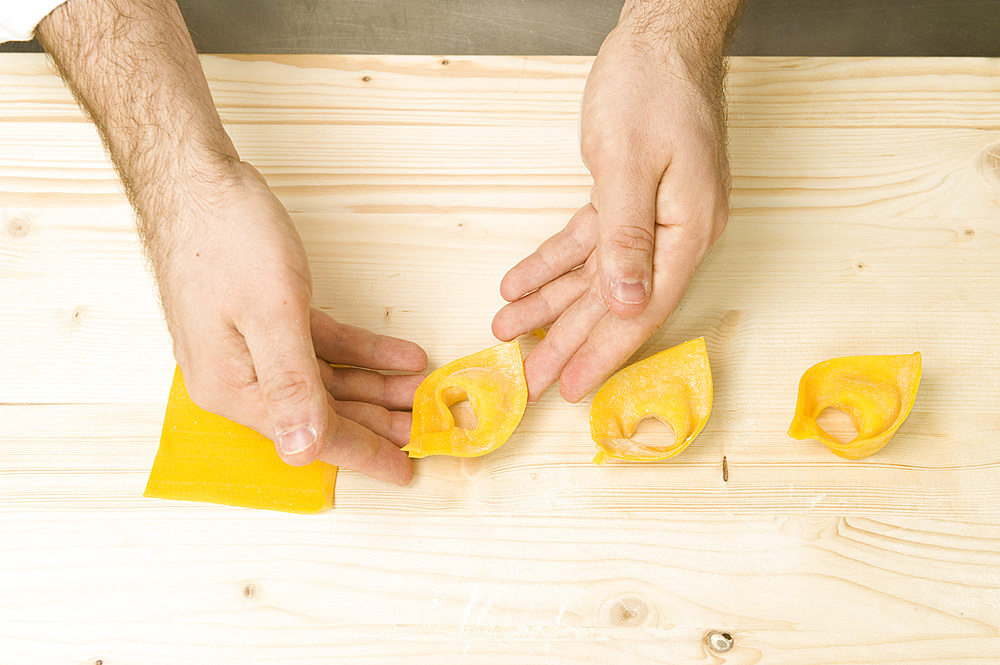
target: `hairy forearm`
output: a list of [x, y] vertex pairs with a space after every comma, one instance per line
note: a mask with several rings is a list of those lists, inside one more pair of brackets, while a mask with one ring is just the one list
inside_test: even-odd
[[223, 177], [238, 156], [219, 119], [193, 45], [174, 0], [69, 0], [38, 25], [36, 35], [99, 130], [139, 217], [140, 228], [148, 249], [155, 253], [180, 208], [211, 189], [212, 183]]
[[617, 30], [626, 34], [629, 40], [663, 59], [674, 74], [683, 77], [696, 85], [713, 109], [719, 135], [725, 137], [725, 117], [724, 84], [727, 69], [725, 55], [748, 0], [625, 0]]
[[721, 58], [727, 48], [744, 9], [747, 0], [626, 0], [621, 13], [619, 25], [626, 27], [638, 37], [646, 39], [651, 46], [662, 44], [667, 40], [680, 40], [682, 48], [699, 52], [706, 58]]

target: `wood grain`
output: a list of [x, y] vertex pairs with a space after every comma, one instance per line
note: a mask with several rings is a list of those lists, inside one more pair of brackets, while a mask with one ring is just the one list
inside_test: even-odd
[[[0, 64], [0, 586], [0, 664], [51, 663], [405, 662], [410, 663], [997, 663], [1000, 657], [1000, 467], [995, 440], [1000, 424], [1000, 284], [995, 268], [1000, 233], [1000, 63], [982, 59], [734, 59], [729, 83], [734, 217], [702, 267], [681, 307], [636, 358], [699, 335], [706, 336], [716, 385], [712, 420], [681, 457], [665, 464], [592, 466], [586, 403], [567, 405], [552, 391], [529, 409], [516, 435], [484, 459], [421, 459], [412, 486], [394, 489], [346, 471], [339, 477], [335, 511], [304, 517], [143, 499], [140, 494], [155, 451], [172, 365], [169, 342], [126, 204], [95, 133], [40, 55], [3, 54]], [[560, 227], [587, 197], [591, 181], [578, 156], [576, 119], [588, 58], [243, 56], [203, 58], [214, 95], [242, 156], [258, 165], [291, 213], [311, 255], [317, 304], [344, 320], [421, 342], [435, 366], [493, 343], [489, 328], [502, 272]], [[810, 364], [839, 354], [923, 352], [924, 374], [914, 411], [890, 446], [869, 459], [847, 463], [817, 444], [785, 437], [799, 376]], [[728, 654], [710, 653], [702, 640], [712, 629], [731, 631], [737, 644]]]

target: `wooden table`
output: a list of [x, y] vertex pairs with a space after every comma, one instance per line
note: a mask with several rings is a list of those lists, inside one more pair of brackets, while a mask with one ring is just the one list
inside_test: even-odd
[[[420, 459], [413, 484], [399, 489], [342, 471], [334, 510], [310, 517], [140, 497], [155, 452], [172, 365], [169, 341], [120, 187], [92, 129], [40, 55], [3, 54], [0, 68], [0, 665], [263, 663], [789, 663], [1000, 663], [1000, 62], [983, 60], [735, 59], [729, 83], [734, 212], [728, 231], [704, 263], [681, 307], [637, 357], [704, 334], [715, 376], [715, 408], [706, 430], [682, 456], [669, 463], [592, 465], [586, 401], [571, 406], [549, 390], [505, 446], [482, 459]], [[422, 343], [434, 367], [494, 343], [489, 328], [502, 272], [562, 225], [587, 197], [591, 181], [578, 156], [577, 113], [589, 58], [261, 57], [204, 57], [217, 103], [243, 157], [258, 165], [291, 213], [311, 255], [317, 304], [341, 319]], [[836, 355], [923, 352], [924, 374], [914, 411], [891, 445], [857, 463], [834, 457], [821, 443], [787, 438], [799, 374], [811, 364]], [[726, 654], [712, 653], [704, 638], [712, 630], [731, 632], [736, 645]]]

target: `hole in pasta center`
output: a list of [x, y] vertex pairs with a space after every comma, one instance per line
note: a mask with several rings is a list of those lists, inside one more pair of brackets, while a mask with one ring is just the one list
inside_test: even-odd
[[478, 420], [468, 399], [463, 399], [451, 405], [450, 409], [455, 421], [457, 427], [473, 430], [478, 426]]
[[636, 442], [656, 451], [664, 451], [672, 447], [676, 441], [676, 435], [673, 429], [669, 424], [662, 422], [654, 416], [648, 416], [639, 422], [631, 439]]
[[832, 407], [826, 407], [819, 415], [816, 419], [816, 423], [829, 435], [841, 443], [848, 443], [852, 441], [857, 437], [858, 433], [848, 413]]

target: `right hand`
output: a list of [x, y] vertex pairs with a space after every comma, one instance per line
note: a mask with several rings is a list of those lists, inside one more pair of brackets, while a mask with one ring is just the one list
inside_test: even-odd
[[511, 340], [534, 329], [550, 326], [548, 333], [525, 359], [525, 373], [532, 401], [558, 379], [563, 398], [575, 403], [600, 385], [658, 329], [678, 305], [699, 263], [727, 225], [730, 182], [723, 103], [721, 51], [713, 57], [706, 45], [673, 37], [667, 30], [650, 41], [647, 22], [624, 19], [606, 38], [588, 76], [581, 109], [581, 154], [594, 179], [590, 203], [579, 209], [564, 228], [504, 275], [500, 288], [502, 297], [509, 302], [494, 318], [493, 331], [500, 340]]
[[175, 354], [193, 401], [203, 408], [250, 427], [273, 440], [283, 461], [298, 466], [318, 459], [392, 483], [405, 484], [413, 477], [409, 457], [399, 449], [408, 442], [413, 394], [422, 377], [413, 375], [386, 376], [369, 370], [423, 371], [428, 359], [419, 345], [336, 322], [320, 310], [310, 309], [311, 279], [304, 248], [287, 212], [252, 165], [238, 162], [204, 194], [177, 196], [177, 214], [149, 244]]

